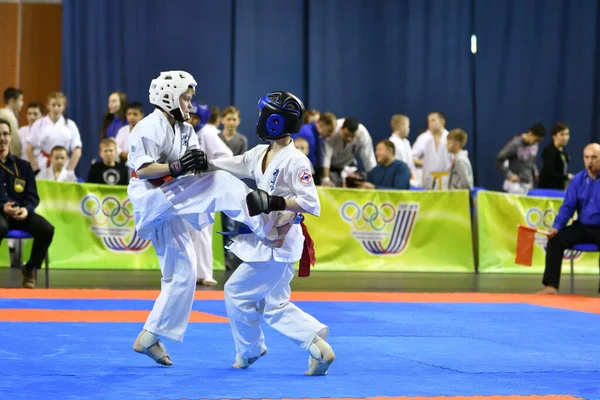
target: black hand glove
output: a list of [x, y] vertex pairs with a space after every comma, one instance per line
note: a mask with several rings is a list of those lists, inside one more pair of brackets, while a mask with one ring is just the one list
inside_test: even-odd
[[208, 170], [208, 161], [206, 155], [202, 150], [196, 149], [190, 149], [185, 153], [181, 159], [169, 163], [169, 170], [172, 177], [176, 177], [191, 171], [197, 170], [204, 171]]
[[259, 189], [248, 194], [246, 198], [246, 201], [250, 216], [255, 216], [263, 213], [267, 214], [273, 211], [281, 211], [285, 210], [286, 205], [284, 197], [278, 196], [271, 196], [265, 191]]

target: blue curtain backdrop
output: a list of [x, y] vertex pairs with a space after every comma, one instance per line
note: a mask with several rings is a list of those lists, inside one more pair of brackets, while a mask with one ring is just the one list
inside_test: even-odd
[[[490, 168], [491, 157], [514, 135], [524, 132], [535, 122], [543, 122], [548, 132], [555, 122], [564, 121], [571, 127], [571, 136], [568, 148], [572, 156], [572, 172], [583, 169], [582, 153], [584, 146], [595, 139], [594, 119], [597, 112], [594, 99], [598, 96], [594, 86], [596, 69], [597, 19], [598, 2], [594, 0], [573, 1], [569, 0], [486, 0], [475, 2], [475, 30], [477, 34], [479, 47], [476, 59], [476, 74], [477, 126], [478, 144], [482, 145], [473, 164], [476, 170], [483, 171]], [[489, 172], [479, 175], [479, 184], [492, 188], [500, 188], [503, 180], [501, 174]], [[550, 134], [540, 146], [550, 143]]]
[[[597, 110], [600, 82], [593, 73], [599, 65], [598, 0], [539, 0], [297, 0], [284, 2], [273, 0], [99, 0], [91, 1], [63, 0], [63, 56], [62, 86], [69, 99], [68, 115], [80, 126], [85, 151], [78, 173], [85, 178], [90, 161], [96, 156], [101, 123], [110, 91], [124, 90], [131, 100], [141, 100], [151, 112], [147, 97], [150, 80], [163, 70], [183, 69], [192, 73], [199, 83], [196, 99], [223, 107], [234, 104], [242, 111], [240, 131], [248, 136], [251, 147], [259, 143], [254, 133], [258, 98], [269, 90], [290, 90], [302, 97], [308, 107], [336, 113], [339, 117], [356, 116], [369, 128], [375, 142], [390, 135], [390, 115], [401, 112], [411, 118], [411, 142], [426, 125], [427, 112], [439, 110], [447, 116], [447, 129], [462, 127], [469, 135], [467, 147], [476, 173], [476, 184], [499, 190], [502, 178], [493, 165], [496, 153], [514, 135], [525, 131], [533, 122], [542, 121], [548, 130], [555, 121], [564, 121], [571, 126], [570, 152], [573, 156], [573, 172], [582, 167], [581, 152], [584, 145], [598, 139], [599, 117]], [[469, 42], [472, 34], [478, 35], [478, 52], [472, 55]]]

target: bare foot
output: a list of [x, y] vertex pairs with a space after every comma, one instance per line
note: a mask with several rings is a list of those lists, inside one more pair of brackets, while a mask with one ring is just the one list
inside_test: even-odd
[[543, 289], [535, 293], [538, 294], [549, 294], [554, 295], [558, 294], [558, 290], [555, 288], [551, 286], [545, 286]]

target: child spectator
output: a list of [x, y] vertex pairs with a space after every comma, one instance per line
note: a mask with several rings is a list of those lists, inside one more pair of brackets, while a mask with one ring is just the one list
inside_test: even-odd
[[129, 151], [128, 139], [131, 132], [137, 123], [143, 119], [145, 115], [144, 113], [143, 106], [140, 102], [135, 101], [128, 104], [126, 108], [126, 117], [128, 124], [120, 128], [116, 136], [117, 152], [119, 155], [120, 161], [124, 164], [126, 163]]
[[36, 178], [38, 180], [48, 180], [62, 182], [78, 182], [77, 178], [74, 172], [66, 169], [66, 167], [68, 160], [68, 156], [67, 149], [61, 146], [55, 146], [52, 150], [50, 155], [51, 163], [50, 168], [46, 168], [39, 173]]
[[453, 158], [449, 176], [448, 189], [465, 189], [472, 190], [474, 185], [473, 180], [473, 173], [467, 150], [463, 150], [468, 138], [466, 133], [461, 129], [454, 129], [447, 135], [447, 147], [448, 153], [452, 155]]
[[[301, 137], [297, 137], [299, 138], [294, 139], [294, 144], [295, 148], [299, 150], [308, 157], [308, 156], [310, 152], [310, 148], [309, 144], [307, 140]], [[313, 162], [309, 160], [311, 168], [311, 174], [315, 173]]]
[[229, 106], [223, 110], [221, 121], [223, 125], [223, 129], [219, 136], [227, 145], [232, 151], [234, 156], [240, 155], [244, 153], [248, 150], [248, 142], [247, 137], [236, 131], [241, 121], [240, 111], [235, 106]]
[[102, 160], [95, 163], [91, 166], [88, 175], [88, 183], [104, 184], [111, 185], [127, 185], [129, 182], [129, 172], [126, 166], [116, 162], [117, 150], [116, 141], [106, 138], [101, 140], [99, 147], [99, 154]]

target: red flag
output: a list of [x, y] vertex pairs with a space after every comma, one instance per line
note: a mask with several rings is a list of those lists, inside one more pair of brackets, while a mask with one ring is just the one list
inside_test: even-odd
[[526, 266], [532, 266], [533, 249], [534, 249], [535, 236], [537, 229], [521, 225], [519, 225], [518, 230], [517, 245], [516, 252], [516, 256], [515, 263]]

